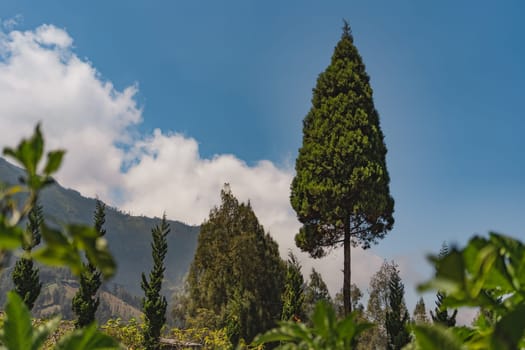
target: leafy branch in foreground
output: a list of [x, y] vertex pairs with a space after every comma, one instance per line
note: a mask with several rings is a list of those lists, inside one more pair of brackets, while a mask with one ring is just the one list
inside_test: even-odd
[[323, 300], [317, 303], [311, 320], [313, 325], [311, 328], [302, 323], [298, 323], [291, 321], [280, 321], [278, 327], [267, 332], [257, 337], [253, 343], [258, 345], [275, 342], [282, 342], [276, 349], [288, 350], [299, 349], [307, 349], [314, 350], [329, 349], [336, 350], [351, 349], [356, 341], [357, 337], [367, 329], [372, 327], [373, 325], [369, 323], [359, 323], [357, 320], [357, 314], [355, 311], [342, 320], [337, 320], [335, 312], [329, 303]]
[[[63, 150], [47, 152], [47, 161], [43, 168], [42, 172], [38, 172], [44, 149], [44, 141], [38, 124], [32, 137], [21, 141], [17, 148], [5, 148], [4, 153], [22, 166], [25, 171], [25, 177], [20, 177], [20, 185], [0, 186], [0, 272], [2, 268], [6, 252], [29, 246], [34, 243], [35, 237], [30, 230], [23, 230], [19, 224], [34, 209], [40, 190], [54, 181], [51, 177], [59, 168], [64, 154]], [[75, 274], [80, 274], [84, 268], [81, 257], [84, 252], [90, 261], [98, 268], [107, 279], [115, 273], [115, 263], [107, 247], [107, 242], [99, 237], [95, 229], [79, 225], [68, 225], [62, 230], [52, 229], [43, 224], [40, 227], [44, 245], [35, 252], [26, 252], [29, 256], [49, 265], [68, 267]], [[16, 292], [9, 292], [5, 309], [5, 320], [0, 329], [0, 350], [35, 350], [41, 347], [48, 336], [57, 327], [58, 319], [53, 319], [36, 328], [32, 326], [29, 310]], [[69, 350], [96, 349], [119, 349], [119, 344], [115, 340], [97, 330], [96, 323], [86, 328], [80, 329], [61, 339], [55, 349]], [[18, 197], [24, 201], [20, 206], [17, 202]]]
[[[443, 291], [446, 295], [442, 302], [443, 307], [455, 308], [464, 306], [478, 307], [489, 312], [493, 317], [489, 321], [482, 312], [472, 327], [456, 327], [446, 331], [439, 326], [413, 325], [417, 346], [422, 349], [439, 349], [438, 344], [452, 341], [469, 349], [487, 349], [510, 350], [525, 347], [525, 285], [525, 247], [522, 242], [508, 236], [495, 233], [490, 233], [488, 238], [478, 236], [472, 237], [464, 249], [452, 248], [446, 255], [430, 258], [436, 268], [436, 274], [434, 278], [418, 287], [420, 291], [435, 290]], [[452, 349], [463, 347], [448, 347]]]

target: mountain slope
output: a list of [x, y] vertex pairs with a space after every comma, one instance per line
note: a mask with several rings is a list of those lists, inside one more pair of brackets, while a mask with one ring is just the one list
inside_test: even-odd
[[[160, 218], [150, 218], [142, 216], [132, 216], [124, 213], [114, 208], [107, 207], [105, 229], [110, 249], [116, 259], [118, 266], [117, 275], [110, 281], [124, 287], [130, 294], [141, 295], [140, 280], [142, 272], [148, 273], [152, 265], [150, 244], [151, 238], [151, 227], [160, 222]], [[95, 199], [83, 197], [76, 191], [64, 188], [58, 184], [54, 184], [45, 189], [40, 197], [47, 223], [59, 225], [65, 223], [78, 223], [91, 225], [95, 204]], [[180, 222], [169, 220], [171, 232], [168, 236], [168, 253], [166, 259], [165, 286], [170, 289], [179, 283], [188, 270], [196, 248], [199, 227], [186, 225]], [[11, 184], [18, 183], [18, 178], [24, 174], [21, 169], [0, 158], [0, 182]]]

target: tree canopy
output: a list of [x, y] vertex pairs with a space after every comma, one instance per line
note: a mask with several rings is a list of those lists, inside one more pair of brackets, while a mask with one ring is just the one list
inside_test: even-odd
[[[221, 192], [221, 207], [212, 209], [208, 219], [202, 224], [195, 256], [189, 272], [188, 281], [190, 300], [190, 317], [197, 317], [201, 314], [214, 315], [217, 327], [226, 327], [233, 344], [241, 338], [250, 342], [254, 336], [274, 326], [276, 320], [281, 319], [282, 303], [281, 298], [284, 288], [286, 266], [279, 255], [277, 243], [266, 233], [257, 218], [250, 204], [239, 203], [230, 190], [228, 185]], [[208, 326], [212, 320], [208, 317]]]
[[319, 75], [316, 86], [313, 90], [312, 106], [303, 122], [303, 140], [296, 162], [296, 173], [291, 186], [291, 204], [303, 226], [296, 236], [296, 243], [302, 250], [307, 251], [314, 257], [326, 255], [327, 249], [343, 245], [345, 254], [343, 287], [345, 311], [349, 313], [351, 309], [350, 248], [351, 244], [366, 248], [384, 237], [393, 226], [394, 201], [389, 192], [389, 177], [385, 159], [387, 151], [380, 126], [379, 115], [374, 106], [370, 81], [361, 57], [355, 45], [349, 25], [345, 22], [341, 38], [334, 50], [330, 64], [324, 72]]

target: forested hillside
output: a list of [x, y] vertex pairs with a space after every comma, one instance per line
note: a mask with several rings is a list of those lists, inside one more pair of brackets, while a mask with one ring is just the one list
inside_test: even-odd
[[[105, 227], [107, 231], [106, 237], [112, 252], [118, 264], [117, 273], [109, 284], [116, 284], [133, 295], [141, 295], [140, 282], [141, 272], [149, 270], [151, 266], [150, 249], [150, 230], [160, 219], [141, 216], [134, 216], [126, 214], [114, 208], [107, 207]], [[76, 191], [64, 188], [58, 184], [53, 184], [42, 191], [41, 201], [47, 224], [59, 225], [65, 223], [78, 223], [91, 225], [93, 220], [93, 212], [95, 208], [95, 199], [83, 197]], [[166, 280], [164, 285], [168, 289], [178, 285], [188, 270], [196, 248], [199, 227], [186, 225], [180, 222], [168, 220], [171, 228], [168, 238], [169, 251], [166, 258]], [[21, 169], [0, 158], [0, 181], [9, 184], [16, 184], [22, 173]], [[5, 291], [1, 290], [0, 295], [5, 295]]]

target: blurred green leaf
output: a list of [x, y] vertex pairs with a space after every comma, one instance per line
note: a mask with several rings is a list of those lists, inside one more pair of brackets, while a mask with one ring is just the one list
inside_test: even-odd
[[7, 293], [7, 301], [5, 307], [5, 311], [6, 317], [4, 322], [0, 340], [8, 350], [35, 350], [39, 349], [50, 334], [58, 327], [59, 318], [54, 318], [35, 329], [32, 326], [30, 313], [20, 296], [14, 290]]
[[108, 335], [104, 334], [97, 330], [96, 324], [92, 324], [85, 328], [77, 330], [67, 335], [59, 341], [56, 347], [56, 350], [104, 350], [123, 349], [117, 341]]
[[466, 349], [452, 332], [438, 325], [426, 325], [422, 324], [412, 326], [412, 330], [415, 336], [416, 348], [424, 350], [464, 350]]
[[504, 316], [496, 323], [492, 340], [493, 349], [510, 350], [519, 349], [518, 344], [525, 334], [525, 304], [521, 304], [514, 308], [514, 309]]
[[44, 169], [44, 174], [48, 175], [48, 176], [56, 172], [59, 168], [62, 162], [63, 157], [66, 151], [62, 150], [57, 150], [55, 151], [49, 152], [47, 155], [47, 162]]

